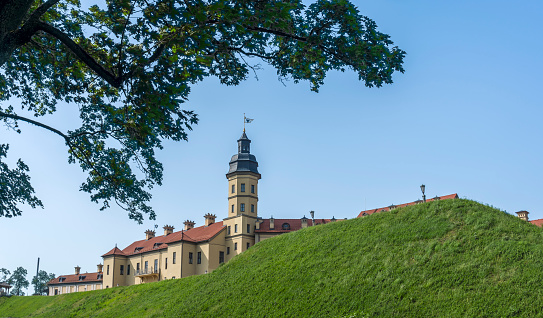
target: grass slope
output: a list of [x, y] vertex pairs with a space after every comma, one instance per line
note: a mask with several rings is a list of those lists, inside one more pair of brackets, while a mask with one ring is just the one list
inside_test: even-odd
[[460, 316], [474, 317], [497, 316], [534, 317], [543, 312], [541, 285], [543, 281], [543, 230], [508, 214], [472, 201], [459, 199], [432, 202], [357, 219], [313, 227], [263, 241], [210, 274], [148, 284], [48, 297], [16, 297], [0, 299], [0, 316], [89, 317], [99, 316], [116, 317], [150, 316], [191, 317], [346, 317], [393, 316], [407, 317]]

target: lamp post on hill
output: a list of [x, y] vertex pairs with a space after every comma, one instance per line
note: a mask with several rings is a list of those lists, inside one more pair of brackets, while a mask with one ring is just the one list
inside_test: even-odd
[[425, 190], [425, 186], [423, 183], [420, 187], [423, 195], [422, 197], [423, 199], [423, 203], [427, 202], [426, 201]]

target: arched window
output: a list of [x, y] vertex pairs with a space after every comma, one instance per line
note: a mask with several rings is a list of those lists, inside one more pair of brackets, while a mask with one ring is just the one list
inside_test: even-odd
[[290, 230], [290, 226], [289, 223], [283, 223], [282, 226], [282, 230]]

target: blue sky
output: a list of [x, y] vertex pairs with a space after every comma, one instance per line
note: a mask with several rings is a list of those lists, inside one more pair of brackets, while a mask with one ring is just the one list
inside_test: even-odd
[[[421, 197], [419, 186], [425, 183], [428, 197], [457, 193], [462, 197], [489, 204], [511, 213], [524, 209], [529, 211], [531, 219], [543, 218], [540, 199], [543, 180], [541, 161], [543, 62], [541, 37], [543, 4], [539, 1], [457, 1], [448, 3], [433, 1], [355, 1], [362, 14], [375, 20], [381, 31], [390, 35], [395, 44], [407, 52], [404, 74], [394, 74], [394, 84], [369, 90], [350, 72], [329, 74], [319, 93], [310, 92], [308, 83], [279, 82], [273, 68], [264, 64], [258, 80], [252, 77], [237, 87], [220, 86], [216, 79], [208, 79], [193, 88], [185, 108], [197, 111], [201, 121], [189, 135], [189, 142], [169, 143], [158, 155], [164, 164], [164, 185], [154, 190], [152, 204], [158, 215], [157, 220], [139, 225], [128, 219], [125, 212], [114, 207], [102, 213], [78, 188], [85, 177], [76, 166], [67, 164], [66, 149], [59, 137], [25, 125], [20, 136], [2, 128], [0, 143], [11, 143], [8, 159], [13, 162], [20, 157], [30, 166], [33, 185], [46, 208], [35, 210], [25, 207], [22, 217], [0, 220], [0, 232], [4, 238], [0, 248], [0, 266], [12, 270], [21, 265], [34, 274], [37, 257], [41, 257], [41, 269], [58, 274], [70, 274], [78, 264], [87, 272], [95, 271], [102, 255], [117, 244], [123, 248], [132, 242], [144, 238], [145, 229], [171, 224], [180, 230], [184, 220], [190, 219], [202, 226], [204, 213], [215, 213], [221, 220], [227, 213], [227, 182], [225, 174], [243, 128], [243, 113], [256, 120], [246, 127], [262, 176], [259, 185], [259, 215], [266, 218], [300, 218], [313, 209], [317, 217], [354, 218], [360, 210], [413, 201]], [[72, 128], [77, 112], [75, 105], [62, 105], [57, 116], [46, 121], [65, 130]]]

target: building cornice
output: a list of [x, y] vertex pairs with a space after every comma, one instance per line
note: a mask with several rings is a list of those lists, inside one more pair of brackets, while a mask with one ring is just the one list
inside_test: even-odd
[[228, 199], [229, 200], [233, 198], [240, 197], [248, 197], [256, 199], [258, 202], [258, 197], [257, 195], [253, 195], [249, 194], [250, 195], [237, 195], [229, 196]]
[[224, 221], [236, 218], [246, 216], [244, 217], [252, 218], [258, 220], [262, 219], [262, 218], [255, 216], [253, 216], [245, 214], [241, 213], [243, 214], [238, 215], [225, 218], [222, 220]]

